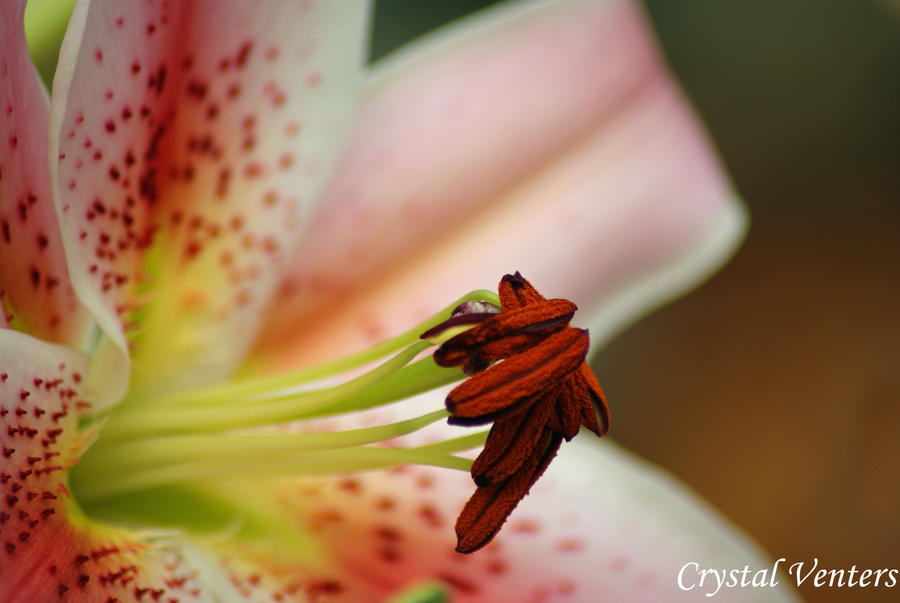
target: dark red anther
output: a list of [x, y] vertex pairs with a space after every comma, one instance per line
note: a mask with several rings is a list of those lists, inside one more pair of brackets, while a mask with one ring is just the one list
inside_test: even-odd
[[589, 345], [588, 332], [568, 326], [577, 307], [567, 300], [544, 298], [518, 273], [502, 277], [499, 289], [501, 313], [478, 316], [476, 326], [446, 341], [433, 355], [440, 366], [462, 366], [467, 373], [474, 375], [451, 391], [446, 400], [450, 424], [475, 425], [494, 422], [487, 440], [471, 469], [477, 488], [457, 519], [458, 552], [471, 553], [486, 545], [499, 530], [509, 515], [546, 469], [564, 439], [571, 440], [583, 425], [600, 437], [606, 433], [609, 423], [609, 412], [604, 395], [593, 373], [585, 361]]

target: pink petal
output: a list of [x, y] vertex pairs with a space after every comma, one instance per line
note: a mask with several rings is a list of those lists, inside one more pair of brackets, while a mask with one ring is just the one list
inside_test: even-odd
[[[258, 347], [261, 357], [279, 366], [302, 364], [368, 345], [407, 328], [466, 290], [495, 287], [501, 275], [518, 269], [549, 297], [569, 297], [583, 310], [574, 321], [601, 327], [591, 316], [629, 292], [629, 313], [618, 311], [614, 318], [627, 319], [694, 283], [727, 255], [742, 230], [743, 216], [701, 129], [661, 63], [641, 13], [631, 2], [563, 2], [520, 11], [501, 9], [493, 24], [464, 26], [458, 39], [439, 38], [434, 47], [385, 68], [377, 77], [353, 131], [351, 145], [331, 186]], [[681, 267], [690, 258], [692, 270]]]
[[[287, 487], [288, 499], [309, 518], [309, 523], [357, 582], [348, 601], [378, 601], [414, 581], [433, 580], [445, 584], [454, 601], [597, 601], [638, 602], [705, 600], [700, 589], [684, 592], [677, 588], [677, 573], [687, 562], [697, 562], [701, 568], [742, 568], [749, 564], [753, 572], [773, 566], [750, 541], [675, 481], [610, 444], [579, 438], [564, 446], [547, 473], [515, 511], [495, 541], [482, 551], [466, 556], [454, 553], [453, 521], [473, 488], [469, 475], [445, 470], [414, 468], [379, 472], [319, 484], [316, 497], [302, 496], [300, 486]], [[722, 588], [715, 601], [797, 601], [782, 576], [779, 588]]]
[[[67, 472], [80, 456], [86, 435], [78, 430], [79, 421], [93, 413], [90, 402], [95, 396], [86, 385], [89, 357], [69, 348], [48, 343], [14, 330], [0, 330], [0, 551], [0, 602], [27, 603], [62, 600], [85, 601], [242, 601], [249, 589], [259, 594], [301, 597], [306, 593], [329, 586], [329, 580], [293, 559], [252, 556], [242, 547], [215, 538], [216, 547], [203, 550], [188, 535], [171, 533], [150, 535], [94, 522], [85, 518], [70, 495]], [[294, 525], [281, 527], [290, 534]]]
[[16, 331], [4, 330], [0, 334], [0, 450], [0, 600], [10, 602], [53, 601], [64, 598], [105, 601], [110, 597], [128, 600], [144, 589], [148, 597], [155, 591], [185, 598], [199, 587], [192, 567], [186, 566], [175, 552], [150, 546], [134, 534], [94, 525], [72, 511], [65, 470], [77, 459], [79, 443], [78, 420], [90, 412], [84, 378], [88, 362], [87, 357], [68, 348], [49, 344]]
[[[76, 7], [62, 48], [51, 104], [51, 152], [60, 159], [51, 166], [66, 247], [77, 293], [122, 353], [127, 349], [126, 332], [139, 324], [141, 331], [127, 337], [142, 358], [132, 386], [175, 386], [176, 377], [195, 385], [226, 375], [242, 355], [266, 302], [336, 152], [354, 95], [366, 6], [357, 2], [208, 2], [80, 2]], [[109, 388], [121, 395], [124, 384]], [[118, 374], [128, 374], [123, 363]]]
[[90, 316], [83, 311], [74, 295], [69, 279], [52, 198], [47, 157], [47, 96], [29, 57], [23, 26], [24, 1], [9, 1], [0, 3], [0, 133], [0, 292], [0, 300], [7, 311], [0, 313], [0, 326], [7, 326], [7, 312], [16, 320], [14, 326], [47, 340], [77, 344], [90, 322]]

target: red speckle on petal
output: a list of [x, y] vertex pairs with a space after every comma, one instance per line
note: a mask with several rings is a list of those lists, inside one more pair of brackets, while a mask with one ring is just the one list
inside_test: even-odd
[[244, 67], [252, 49], [252, 42], [246, 40], [241, 46], [238, 51], [236, 59], [236, 64], [238, 68]]
[[539, 524], [533, 520], [518, 520], [510, 524], [511, 530], [518, 533], [527, 534], [537, 533], [540, 529]]
[[443, 572], [437, 575], [437, 578], [444, 582], [454, 589], [460, 592], [469, 595], [475, 595], [479, 590], [478, 586], [470, 580], [448, 572]]
[[576, 552], [582, 550], [584, 547], [584, 542], [576, 538], [568, 538], [559, 541], [555, 546], [556, 550], [563, 552]]

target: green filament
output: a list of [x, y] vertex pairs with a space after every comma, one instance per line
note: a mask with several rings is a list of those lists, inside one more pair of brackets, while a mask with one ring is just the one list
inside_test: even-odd
[[[414, 432], [450, 415], [442, 409], [405, 421], [360, 429], [323, 433], [297, 433], [297, 421], [327, 417], [369, 409], [420, 394], [465, 378], [460, 369], [438, 367], [430, 356], [418, 358], [435, 344], [418, 336], [451, 316], [452, 311], [463, 302], [477, 300], [500, 304], [496, 293], [475, 290], [403, 334], [370, 349], [314, 367], [275, 377], [246, 378], [216, 386], [148, 398], [132, 398], [105, 416], [99, 438], [70, 472], [71, 484], [80, 501], [97, 506], [170, 485], [209, 484], [224, 478], [273, 478], [302, 475], [337, 474], [412, 464], [436, 466], [468, 471], [473, 461], [455, 454], [484, 444], [487, 431], [407, 449], [377, 445]], [[310, 390], [311, 383], [382, 361], [378, 366], [339, 384]], [[279, 428], [292, 423], [290, 434]]]

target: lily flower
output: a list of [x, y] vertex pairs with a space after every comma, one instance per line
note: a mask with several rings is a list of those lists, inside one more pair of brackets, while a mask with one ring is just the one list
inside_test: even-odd
[[[455, 553], [452, 522], [473, 490], [470, 459], [454, 454], [483, 444], [486, 434], [442, 424], [446, 385], [463, 377], [460, 369], [436, 367], [417, 336], [447, 318], [455, 300], [497, 301], [484, 287], [518, 268], [550, 296], [572, 298], [582, 309], [595, 347], [640, 314], [682, 292], [723, 262], [742, 235], [745, 215], [683, 99], [665, 71], [639, 9], [626, 0], [546, 2], [505, 5], [428, 38], [367, 73], [360, 69], [366, 12], [363, 2], [77, 2], [65, 36], [50, 99], [33, 71], [22, 28], [23, 0], [0, 2], [0, 285], [4, 310], [0, 315], [0, 601], [252, 600], [429, 601], [574, 600], [656, 601], [703, 595], [676, 587], [679, 567], [766, 567], [765, 557], [747, 538], [671, 478], [611, 444], [576, 439], [566, 446], [490, 545], [472, 556]], [[717, 595], [724, 600], [754, 599], [752, 591], [732, 589]], [[791, 591], [767, 589], [773, 600], [792, 600]]]

